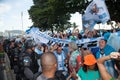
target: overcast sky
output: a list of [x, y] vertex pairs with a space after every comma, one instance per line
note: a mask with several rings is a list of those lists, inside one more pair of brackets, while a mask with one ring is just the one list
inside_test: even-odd
[[[32, 22], [29, 18], [28, 10], [31, 8], [29, 7], [33, 5], [33, 4], [32, 0], [0, 0], [0, 31], [11, 30], [22, 30], [22, 23], [21, 16], [21, 12], [23, 12], [23, 30], [26, 31], [24, 30], [28, 29], [28, 27], [32, 25]], [[79, 13], [74, 14], [76, 15], [72, 15], [70, 22], [76, 22], [77, 25], [81, 26], [81, 17]]]

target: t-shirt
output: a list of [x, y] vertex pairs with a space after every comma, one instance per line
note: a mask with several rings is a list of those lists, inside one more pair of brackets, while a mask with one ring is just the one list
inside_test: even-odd
[[49, 78], [47, 78], [42, 74], [36, 79], [39, 80], [47, 80]]
[[71, 56], [69, 61], [69, 65], [74, 66], [72, 67], [76, 67], [77, 62], [77, 58], [80, 54], [81, 53], [77, 50], [75, 51], [71, 54]]
[[61, 52], [61, 54], [59, 54], [55, 51], [54, 53], [57, 59], [57, 61], [58, 65], [57, 70], [65, 70], [65, 68], [64, 63], [65, 65], [64, 61], [66, 57], [64, 51]]
[[79, 51], [77, 50], [73, 52], [72, 53], [69, 60], [69, 69], [71, 73], [73, 70], [74, 68], [77, 73], [78, 71], [80, 66], [78, 66], [82, 63], [81, 60], [81, 55]]
[[80, 76], [81, 80], [95, 80], [100, 79], [100, 75], [99, 71], [87, 70], [89, 71], [85, 72], [83, 71], [83, 67], [81, 67], [78, 72], [77, 74]]
[[58, 70], [64, 70], [64, 62], [63, 64], [64, 60], [62, 55], [57, 55], [58, 65]]
[[36, 80], [67, 80], [65, 78], [60, 75], [58, 77], [55, 73], [55, 77], [53, 78], [47, 78], [42, 74], [38, 76]]
[[75, 36], [70, 36], [70, 40], [76, 41], [75, 40], [78, 38]]

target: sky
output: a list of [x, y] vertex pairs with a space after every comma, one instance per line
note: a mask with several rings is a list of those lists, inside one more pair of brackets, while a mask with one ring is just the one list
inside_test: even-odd
[[[32, 0], [0, 0], [0, 31], [2, 31], [2, 32], [6, 30], [26, 30], [28, 27], [32, 25], [32, 22], [29, 18], [28, 10], [31, 8], [29, 7], [33, 5], [33, 4]], [[23, 11], [23, 29], [22, 26], [22, 21], [21, 14]]]
[[[0, 0], [0, 31], [4, 32], [6, 30], [24, 30], [24, 31], [28, 29], [30, 25], [31, 26], [33, 24], [31, 19], [29, 17], [28, 11], [33, 4], [33, 1], [31, 0]], [[78, 26], [81, 26], [81, 15], [78, 13], [74, 13], [76, 14], [71, 14], [72, 16], [70, 21], [71, 23], [75, 22]], [[21, 13], [23, 13], [23, 20], [21, 17]], [[22, 25], [22, 20], [23, 22], [23, 28]]]

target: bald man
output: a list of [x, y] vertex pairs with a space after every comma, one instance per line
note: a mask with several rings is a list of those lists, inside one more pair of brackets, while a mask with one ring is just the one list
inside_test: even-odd
[[57, 67], [57, 62], [56, 58], [53, 53], [47, 52], [49, 53], [43, 53], [42, 57], [41, 55], [41, 60], [42, 74], [39, 76], [38, 76], [37, 80], [54, 80], [55, 74]]

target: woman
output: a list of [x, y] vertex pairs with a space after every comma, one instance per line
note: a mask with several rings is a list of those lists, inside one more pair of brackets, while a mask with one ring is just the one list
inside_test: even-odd
[[100, 75], [98, 70], [96, 62], [97, 62], [93, 54], [89, 54], [85, 56], [84, 59], [83, 67], [80, 68], [77, 74], [78, 74], [81, 79], [82, 80], [95, 80], [100, 79]]
[[78, 47], [76, 43], [72, 42], [71, 42], [67, 45], [69, 46], [69, 50], [71, 54], [70, 55], [69, 62], [69, 66], [70, 72], [73, 72], [74, 68], [76, 72], [78, 71], [80, 67], [82, 62], [80, 61], [82, 61], [81, 58], [81, 54], [79, 50], [78, 51]]

